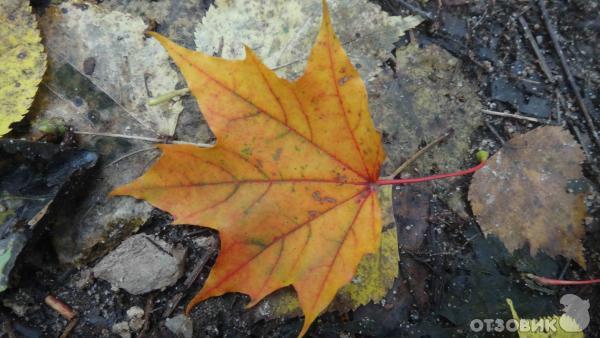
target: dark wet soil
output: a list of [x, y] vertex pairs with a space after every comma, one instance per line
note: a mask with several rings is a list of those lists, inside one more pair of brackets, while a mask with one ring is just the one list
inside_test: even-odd
[[[527, 272], [567, 279], [585, 279], [598, 275], [600, 268], [600, 240], [599, 205], [595, 202], [587, 206], [590, 212], [585, 243], [588, 272], [563, 259], [552, 259], [542, 255], [532, 258], [525, 249], [510, 256], [497, 240], [484, 238], [470, 214], [458, 215], [436, 197], [430, 185], [397, 189], [394, 197], [397, 222], [415, 224], [411, 232], [399, 226], [399, 238], [419, 244], [416, 249], [401, 250], [400, 275], [384, 304], [369, 304], [349, 313], [326, 313], [316, 321], [308, 335], [318, 337], [420, 336], [425, 337], [476, 336], [469, 329], [469, 321], [475, 318], [506, 318], [510, 316], [505, 298], [512, 298], [523, 318], [560, 313], [559, 296], [573, 292], [590, 302], [591, 323], [585, 334], [591, 337], [600, 332], [600, 294], [595, 286], [540, 289], [525, 283], [520, 273]], [[485, 107], [491, 111], [516, 113], [539, 120], [533, 121], [488, 115], [485, 126], [472, 135], [473, 145], [481, 144], [485, 140], [495, 140], [496, 148], [512, 136], [543, 124], [564, 124], [584, 147], [588, 156], [584, 169], [586, 176], [598, 191], [598, 146], [590, 132], [591, 128], [555, 50], [538, 1], [474, 1], [452, 0], [418, 1], [378, 0], [383, 9], [393, 14], [419, 13], [428, 17], [427, 22], [398, 41], [399, 46], [414, 38], [423, 45], [438, 44], [463, 61], [468, 77], [480, 86], [478, 93]], [[46, 295], [53, 294], [75, 309], [81, 318], [71, 335], [75, 337], [111, 336], [111, 325], [126, 319], [126, 310], [135, 305], [147, 310], [149, 325], [136, 336], [162, 337], [174, 336], [164, 327], [164, 314], [174, 296], [183, 291], [184, 297], [173, 313], [178, 313], [202, 283], [214, 261], [215, 253], [196, 246], [193, 240], [214, 235], [210, 231], [187, 227], [170, 227], [168, 216], [158, 211], [140, 231], [157, 235], [171, 243], [184, 243], [190, 250], [185, 266], [192, 267], [207, 254], [211, 257], [196, 282], [187, 290], [182, 279], [175, 287], [141, 296], [133, 296], [123, 291], [113, 291], [108, 283], [95, 280], [83, 284], [86, 268], [66, 268], [59, 265], [46, 232], [27, 247], [18, 264], [12, 289], [2, 294], [1, 298], [12, 298], [25, 309], [25, 315], [19, 318], [8, 307], [0, 307], [0, 317], [8, 337], [58, 337], [68, 322], [42, 302]], [[600, 127], [599, 97], [600, 68], [596, 57], [599, 53], [600, 3], [586, 0], [560, 0], [548, 2], [546, 19], [551, 21], [579, 93], [593, 123]], [[247, 299], [241, 295], [231, 294], [204, 302], [192, 312], [195, 336], [226, 337], [249, 336], [295, 336], [302, 324], [299, 318], [264, 320], [257, 314], [243, 310]], [[527, 32], [541, 51], [550, 74], [543, 72]], [[461, 186], [466, 192], [469, 180], [465, 177]], [[493, 333], [499, 336], [515, 336], [511, 333]]]

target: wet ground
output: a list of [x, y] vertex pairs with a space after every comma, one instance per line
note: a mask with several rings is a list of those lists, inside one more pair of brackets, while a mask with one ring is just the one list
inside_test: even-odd
[[[589, 200], [586, 245], [587, 272], [565, 258], [553, 259], [542, 254], [532, 258], [525, 248], [510, 255], [497, 239], [484, 238], [468, 207], [462, 212], [441, 196], [448, 195], [447, 186], [423, 185], [395, 189], [394, 203], [400, 250], [399, 276], [384, 300], [347, 313], [331, 312], [321, 315], [307, 335], [322, 337], [421, 336], [427, 337], [474, 336], [468, 325], [475, 318], [510, 318], [505, 299], [511, 297], [522, 317], [532, 318], [560, 312], [559, 296], [572, 292], [590, 301], [591, 324], [585, 333], [591, 337], [600, 331], [600, 295], [596, 286], [545, 288], [527, 282], [521, 273], [528, 272], [567, 279], [585, 279], [598, 275], [600, 268], [600, 228], [598, 199]], [[545, 124], [564, 125], [582, 145], [587, 157], [583, 172], [594, 187], [598, 188], [598, 155], [600, 144], [591, 131], [600, 125], [599, 94], [600, 71], [596, 56], [599, 52], [600, 21], [597, 15], [600, 5], [597, 1], [551, 1], [543, 11], [537, 1], [464, 1], [458, 0], [412, 1], [376, 0], [390, 14], [420, 14], [428, 19], [397, 42], [399, 48], [413, 40], [422, 46], [439, 45], [461, 61], [465, 77], [478, 86], [477, 93], [484, 107], [485, 123], [470, 136], [473, 146], [485, 144], [492, 153], [512, 136]], [[188, 275], [171, 287], [137, 296], [113, 288], [105, 281], [90, 278], [89, 269], [97, 259], [78, 268], [61, 265], [52, 246], [48, 227], [43, 225], [32, 236], [16, 264], [10, 289], [3, 293], [0, 314], [6, 337], [60, 336], [69, 322], [43, 303], [50, 293], [77, 311], [80, 319], [70, 336], [115, 336], [113, 325], [128, 320], [127, 311], [135, 306], [142, 308], [147, 323], [130, 334], [140, 337], [163, 337], [176, 336], [164, 326], [166, 319], [177, 313], [201, 286], [217, 253], [209, 243], [217, 236], [210, 231], [193, 227], [170, 227], [169, 216], [156, 210], [139, 231], [187, 248], [185, 263]], [[245, 311], [246, 296], [231, 294], [201, 303], [191, 313], [195, 336], [295, 336], [301, 326], [301, 318], [272, 318], [258, 310]], [[467, 190], [469, 179], [465, 178], [451, 188]], [[565, 67], [553, 41], [554, 36], [564, 56]], [[515, 336], [510, 333], [493, 333], [499, 336]], [[518, 117], [496, 115], [518, 113]], [[391, 59], [387, 67], [395, 67]]]

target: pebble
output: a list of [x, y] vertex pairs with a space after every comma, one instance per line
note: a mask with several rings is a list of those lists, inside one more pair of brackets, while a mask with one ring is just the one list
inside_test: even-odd
[[118, 335], [122, 338], [131, 338], [131, 334], [129, 326], [129, 324], [125, 321], [114, 324], [111, 329], [112, 333]]
[[166, 319], [165, 325], [170, 331], [178, 337], [189, 338], [193, 338], [193, 323], [191, 319], [183, 314], [180, 314], [174, 317]]
[[93, 269], [94, 276], [110, 283], [113, 288], [123, 289], [131, 294], [138, 295], [155, 290], [163, 289], [174, 284], [183, 274], [186, 249], [175, 247], [158, 238], [144, 234], [139, 234], [131, 237], [121, 243], [117, 248], [102, 259]]

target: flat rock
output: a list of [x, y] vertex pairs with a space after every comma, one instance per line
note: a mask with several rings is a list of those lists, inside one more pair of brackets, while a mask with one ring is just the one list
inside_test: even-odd
[[106, 256], [93, 268], [93, 272], [96, 277], [109, 282], [114, 287], [121, 288], [134, 295], [144, 294], [150, 291], [164, 288], [173, 285], [183, 274], [185, 249], [175, 247], [157, 238], [144, 234], [139, 234], [129, 238], [121, 243], [117, 248]]

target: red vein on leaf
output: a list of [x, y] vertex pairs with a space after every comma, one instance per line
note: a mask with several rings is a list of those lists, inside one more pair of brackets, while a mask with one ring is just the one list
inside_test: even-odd
[[[264, 249], [259, 252], [251, 257], [242, 264], [229, 273], [219, 280], [215, 287], [207, 289], [203, 289], [201, 292], [205, 294], [214, 289], [220, 285], [224, 282], [232, 277], [238, 272], [249, 264], [255, 259], [263, 253], [264, 253], [274, 244], [298, 230], [302, 228], [316, 219], [324, 215], [338, 207], [352, 200], [367, 190], [360, 190], [358, 193], [354, 194], [347, 199], [326, 210], [325, 210], [314, 218], [311, 218], [289, 230], [289, 231], [281, 235], [276, 237], [268, 244], [264, 246]], [[234, 247], [236, 245], [231, 245], [226, 248], [222, 248], [220, 255], [224, 256], [223, 255]], [[235, 244], [240, 244], [238, 243], [232, 243]]]
[[340, 255], [341, 248], [343, 247], [346, 240], [356, 222], [360, 214], [365, 203], [368, 199], [373, 197], [373, 192], [369, 192], [371, 193], [361, 201], [356, 213], [353, 218], [349, 226], [344, 234], [344, 236], [339, 245], [334, 255], [333, 254], [333, 259], [330, 264], [326, 265], [329, 267], [326, 274], [319, 287], [319, 290], [316, 297], [314, 298], [315, 300], [311, 305], [311, 310], [314, 310], [315, 306], [318, 301], [326, 283], [334, 267], [336, 261]]
[[[346, 128], [351, 136], [354, 146], [359, 155], [367, 177], [371, 177], [370, 171], [366, 163], [363, 152], [362, 152], [355, 135], [350, 125], [348, 118], [348, 114], [344, 105], [340, 91], [338, 79], [336, 78], [335, 71], [335, 66], [333, 58], [332, 41], [331, 43], [330, 38], [326, 39], [326, 43], [328, 54], [332, 79], [339, 105], [345, 122]], [[328, 26], [327, 24], [328, 29], [332, 29], [329, 22]]]

